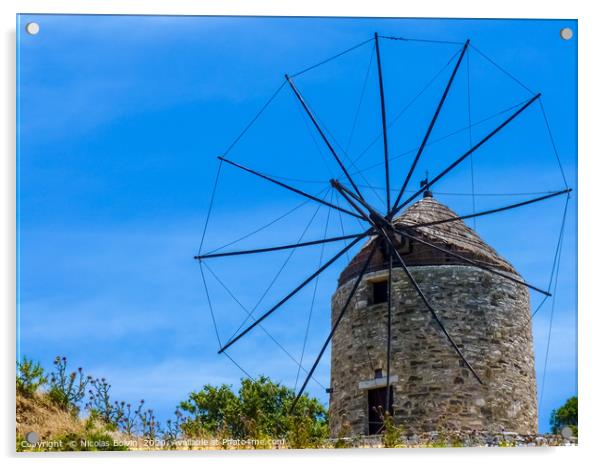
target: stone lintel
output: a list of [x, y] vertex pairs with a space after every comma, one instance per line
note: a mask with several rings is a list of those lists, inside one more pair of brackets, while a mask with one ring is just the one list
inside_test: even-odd
[[[387, 377], [383, 376], [375, 379], [365, 380], [359, 382], [358, 387], [361, 390], [367, 390], [377, 388], [386, 387], [387, 383]], [[390, 384], [398, 382], [398, 375], [390, 375], [389, 380]]]

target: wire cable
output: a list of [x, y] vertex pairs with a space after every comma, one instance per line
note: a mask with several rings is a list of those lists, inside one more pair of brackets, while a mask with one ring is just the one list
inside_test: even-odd
[[238, 363], [226, 352], [224, 350], [222, 353], [239, 369], [250, 379], [253, 381], [255, 381], [255, 379]]
[[257, 113], [244, 128], [242, 131], [227, 148], [222, 155], [224, 157], [228, 155], [228, 154], [247, 132], [259, 118], [277, 96], [285, 85], [286, 81], [284, 80], [280, 85], [274, 92], [267, 101], [260, 109]]
[[[528, 101], [525, 100], [506, 108], [505, 108], [475, 122], [471, 125], [460, 128], [438, 138], [428, 142], [426, 146], [434, 145], [456, 135], [480, 125], [514, 109], [519, 107]], [[264, 173], [269, 177], [284, 181], [312, 184], [317, 184], [328, 185], [330, 182], [326, 180], [304, 179], [276, 175], [269, 173]], [[353, 175], [360, 174], [360, 172], [365, 172], [378, 167], [384, 164], [382, 161], [362, 168], [350, 173]], [[407, 155], [415, 152], [419, 147], [414, 147], [396, 155], [390, 158], [391, 162]], [[310, 134], [318, 151], [324, 160], [323, 153], [311, 131]], [[336, 177], [325, 161], [325, 164], [332, 178]], [[361, 187], [369, 188], [369, 186], [358, 184]], [[374, 187], [376, 189], [384, 191], [384, 188]], [[408, 193], [414, 192], [407, 189]], [[321, 195], [322, 191], [316, 195]], [[529, 195], [534, 193], [525, 193]], [[516, 195], [521, 194], [516, 192]], [[466, 195], [472, 195], [470, 193]]]
[[442, 40], [422, 39], [403, 37], [397, 36], [383, 36], [379, 35], [378, 37], [384, 39], [396, 41], [413, 42], [417, 42], [437, 44], [451, 44], [455, 45], [459, 44], [463, 44], [463, 42], [446, 40]]
[[345, 150], [348, 152], [350, 148], [352, 141], [356, 128], [359, 116], [361, 107], [364, 100], [365, 94], [367, 87], [368, 80], [372, 66], [373, 60], [375, 53], [375, 45], [373, 45], [371, 53], [370, 58], [366, 72], [364, 78], [361, 92], [359, 100], [354, 116], [351, 130], [348, 139]]
[[559, 251], [555, 280], [554, 285], [554, 291], [552, 300], [550, 316], [546, 349], [541, 389], [539, 404], [541, 406], [543, 399], [545, 390], [545, 386], [548, 364], [550, 348], [554, 315], [555, 311], [556, 299], [556, 294], [558, 283], [559, 271], [560, 265], [561, 245]]
[[[473, 146], [472, 120], [470, 77], [470, 49], [468, 49], [466, 55], [466, 65], [467, 87], [467, 104], [468, 124], [469, 146], [470, 150]], [[471, 152], [470, 159], [471, 187], [472, 197], [472, 204], [473, 214], [476, 213], [475, 186], [473, 154]], [[473, 219], [473, 228], [476, 232], [476, 216]]]
[[[472, 124], [472, 127], [465, 126], [438, 138], [429, 141], [425, 147], [427, 147], [441, 142], [455, 135], [463, 132], [482, 124], [523, 105], [528, 101], [528, 99], [501, 110]], [[390, 161], [395, 160], [415, 152], [419, 147], [414, 147], [390, 158]], [[357, 172], [351, 172], [351, 175], [354, 175], [360, 171], [364, 172], [381, 166], [385, 162], [378, 162], [363, 168]]]
[[[551, 290], [554, 274], [554, 270], [558, 268], [560, 260], [560, 254], [562, 242], [563, 240], [566, 222], [568, 206], [568, 202], [570, 198], [570, 194], [567, 194], [563, 213], [562, 217], [561, 226], [559, 233], [558, 240], [556, 246], [554, 257], [547, 290], [549, 293]], [[540, 304], [532, 314], [530, 319], [532, 320], [541, 308], [549, 296], [546, 296]]]
[[[315, 304], [317, 292], [320, 276], [318, 276], [315, 281], [312, 296], [304, 338], [302, 348], [301, 355], [295, 381], [294, 390], [296, 392], [300, 374], [301, 366], [302, 366], [308, 339], [311, 320]], [[326, 225], [325, 226], [323, 238], [327, 238], [331, 212], [330, 208], [327, 213]], [[322, 267], [322, 263], [326, 244], [324, 242], [321, 246], [320, 254], [318, 264], [318, 268]], [[333, 202], [334, 193], [331, 192], [330, 202]]]
[[202, 234], [202, 236], [197, 255], [201, 255], [201, 253], [205, 238], [208, 226], [214, 203], [217, 186], [221, 171], [223, 161], [220, 159], [213, 187], [210, 198], [210, 202], [208, 207], [208, 211], [206, 217]]
[[[212, 254], [232, 245], [236, 244], [268, 228], [274, 224], [290, 215], [311, 201], [312, 200], [308, 199], [300, 203], [291, 209], [262, 226], [238, 238], [219, 247], [207, 252], [206, 254]], [[314, 196], [318, 197], [331, 188], [327, 187], [320, 191]]]
[[[445, 64], [426, 84], [391, 120], [387, 124], [387, 129], [390, 129], [401, 117], [430, 87], [452, 62], [456, 56], [458, 56], [461, 50], [457, 50]], [[381, 130], [378, 135], [364, 148], [354, 160], [354, 163], [358, 162], [380, 139], [384, 135]]]
[[[291, 259], [296, 250], [297, 249], [291, 249], [283, 263], [278, 271], [268, 286], [255, 305], [252, 309], [248, 317], [242, 322], [238, 328], [230, 338], [229, 340], [232, 340], [240, 330], [253, 315], [253, 314], [259, 306], [267, 294], [271, 289], [284, 270], [286, 266]], [[318, 205], [312, 216], [298, 239], [297, 243], [301, 242], [315, 219], [323, 204], [318, 204]], [[325, 199], [330, 191], [330, 188], [324, 198]]]
[[539, 103], [544, 121], [546, 126], [550, 141], [561, 173], [565, 186], [568, 187], [568, 185], [564, 170], [561, 163], [559, 153], [555, 142], [553, 136], [549, 122], [541, 99], [539, 99]]
[[[255, 318], [251, 315], [251, 311], [248, 310], [246, 306], [244, 306], [231, 290], [209, 266], [205, 262], [204, 265], [209, 271], [215, 279], [224, 289], [237, 304], [247, 313], [249, 317], [255, 321]], [[296, 365], [300, 366], [301, 363], [272, 335], [262, 324], [257, 325]], [[323, 388], [325, 388], [318, 380], [312, 378], [315, 382]], [[302, 370], [306, 373], [308, 372], [305, 368], [301, 367]], [[240, 368], [245, 372], [244, 369]]]
[[498, 69], [527, 91], [532, 95], [535, 95], [535, 93], [517, 78], [496, 62], [481, 51], [471, 42], [470, 47], [474, 50]]
[[326, 59], [321, 61], [298, 72], [289, 76], [292, 78], [294, 78], [298, 76], [325, 64], [350, 52], [374, 40], [371, 36], [370, 39], [366, 40], [347, 49]]
[[215, 333], [219, 344], [218, 348], [222, 347], [221, 339], [219, 333], [215, 317], [214, 309], [213, 308], [208, 289], [205, 276], [203, 270], [201, 261], [199, 261], [199, 266], [201, 274], [203, 284], [212, 320]]

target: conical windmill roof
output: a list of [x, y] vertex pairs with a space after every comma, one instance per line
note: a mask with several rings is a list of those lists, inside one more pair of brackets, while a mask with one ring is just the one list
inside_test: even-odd
[[[416, 237], [469, 259], [489, 266], [497, 270], [518, 275], [513, 266], [496, 252], [493, 248], [480, 238], [478, 234], [461, 220], [412, 229], [411, 234]], [[391, 222], [397, 226], [411, 227], [418, 224], [435, 222], [458, 217], [451, 209], [432, 197], [426, 197], [411, 205]], [[470, 265], [460, 259], [410, 239], [410, 244], [403, 246], [399, 250], [405, 263], [409, 266], [428, 265]], [[371, 237], [364, 245], [339, 276], [339, 285], [343, 284], [358, 274], [370, 251], [370, 247], [377, 237]], [[380, 250], [375, 253], [368, 271], [377, 271], [388, 267], [388, 261]]]

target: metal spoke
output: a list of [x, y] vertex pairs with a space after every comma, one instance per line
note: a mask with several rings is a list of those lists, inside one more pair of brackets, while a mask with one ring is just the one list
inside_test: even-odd
[[347, 235], [328, 238], [323, 239], [278, 246], [247, 250], [243, 250], [227, 252], [194, 256], [194, 259], [201, 260], [221, 257], [242, 255], [276, 251], [308, 246], [316, 245], [350, 239], [353, 239], [364, 236], [364, 234], [350, 234], [352, 235]]
[[[374, 224], [370, 218], [370, 216], [363, 211], [354, 201], [353, 199], [359, 200], [360, 199], [348, 190], [336, 180], [331, 180], [331, 184], [343, 197], [358, 213], [362, 219], [372, 224]], [[359, 201], [362, 205], [367, 206], [368, 210], [372, 212], [375, 210], [367, 204], [362, 201]]]
[[336, 210], [346, 213], [355, 217], [359, 217], [358, 215], [350, 211], [335, 205], [317, 197], [307, 193], [297, 188], [293, 187], [266, 175], [220, 156], [218, 156], [218, 159], [243, 170], [273, 183], [284, 188], [314, 201], [325, 205]]
[[[376, 227], [380, 224], [387, 223], [386, 218], [382, 216], [379, 212], [363, 200], [358, 198], [355, 194], [342, 185], [336, 180], [331, 180], [331, 184], [348, 202], [348, 203], [364, 216], [364, 220], [370, 223]], [[369, 216], [357, 206], [353, 200], [358, 202], [369, 211]]]
[[462, 216], [451, 217], [447, 219], [444, 219], [431, 222], [409, 225], [409, 228], [428, 227], [441, 224], [462, 220], [478, 217], [509, 210], [538, 202], [558, 196], [563, 194], [567, 194], [571, 192], [573, 188], [567, 188], [567, 189], [559, 191], [535, 198], [530, 200], [517, 203], [502, 207], [479, 212]]
[[381, 119], [383, 131], [383, 141], [384, 153], [385, 169], [386, 191], [386, 198], [387, 202], [386, 204], [387, 212], [389, 212], [391, 207], [390, 201], [390, 181], [389, 166], [388, 149], [387, 128], [386, 111], [383, 80], [378, 37], [380, 37], [375, 32], [374, 36], [377, 64], [381, 113]]
[[378, 241], [375, 241], [368, 258], [365, 262], [360, 273], [355, 282], [340, 313], [332, 327], [330, 332], [319, 353], [314, 363], [308, 373], [298, 393], [291, 406], [290, 411], [293, 411], [298, 401], [302, 395], [309, 381], [313, 374], [334, 334], [346, 312], [356, 291], [360, 284], [366, 272], [376, 250], [378, 245]]

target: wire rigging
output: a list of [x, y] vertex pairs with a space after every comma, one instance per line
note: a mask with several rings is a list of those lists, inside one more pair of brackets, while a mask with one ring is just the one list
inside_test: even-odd
[[206, 217], [203, 229], [201, 241], [198, 250], [198, 255], [200, 255], [202, 250], [208, 226], [214, 203], [215, 197], [222, 166], [222, 161], [220, 159], [213, 187], [210, 198], [210, 202], [208, 207], [208, 211]]
[[223, 354], [239, 369], [247, 376], [250, 380], [255, 381], [255, 379], [238, 363], [226, 352], [224, 350]]
[[[387, 129], [391, 129], [392, 127], [405, 113], [430, 87], [447, 68], [458, 55], [461, 51], [457, 50], [446, 63], [426, 84], [391, 120], [387, 124]], [[383, 135], [381, 130], [376, 137], [365, 147], [353, 161], [356, 163], [378, 142]]]
[[[340, 211], [338, 211], [339, 215], [339, 221], [340, 229], [342, 233], [343, 236], [345, 236], [345, 231], [343, 223], [342, 215]], [[345, 255], [348, 264], [350, 261], [349, 252], [347, 251], [346, 250]], [[338, 207], [340, 204], [338, 200], [338, 195], [335, 195], [334, 200]], [[344, 245], [347, 246], [348, 242], [344, 240]], [[357, 223], [362, 223], [360, 222], [359, 222], [359, 218]]]
[[[467, 95], [467, 107], [468, 125], [469, 147], [471, 149], [473, 145], [472, 124], [472, 112], [470, 78], [470, 49], [467, 50], [466, 59]], [[473, 214], [476, 213], [475, 187], [474, 166], [473, 153], [470, 157], [471, 190], [472, 194], [472, 204]], [[473, 219], [473, 229], [476, 229], [476, 216]]]
[[394, 202], [392, 209], [388, 208], [386, 212], [388, 217], [396, 208], [399, 204], [415, 170], [417, 164], [421, 156], [439, 116], [450, 90], [458, 70], [466, 53], [470, 40], [467, 40], [462, 47], [462, 51], [447, 82], [446, 86], [428, 126], [421, 143], [408, 172]]
[[[218, 343], [219, 347], [221, 347], [221, 341], [215, 317], [215, 313], [209, 293], [203, 269], [203, 264], [199, 261], [199, 267], [201, 274], [204, 289], [210, 311], [212, 321], [214, 330]], [[253, 380], [255, 379], [237, 362], [228, 354], [224, 352], [227, 358], [250, 379]]]
[[[473, 128], [497, 117], [525, 104], [529, 100], [525, 100], [503, 109], [472, 124], [472, 126], [466, 126], [458, 129], [438, 138], [429, 141], [425, 147], [427, 147], [441, 142], [451, 137]], [[407, 155], [415, 152], [419, 147], [414, 147], [390, 158], [391, 161], [396, 160]], [[365, 167], [360, 170], [364, 172], [377, 167], [381, 166], [384, 162], [378, 162]], [[359, 172], [353, 172], [350, 174], [354, 175]]]
[[346, 152], [350, 152], [349, 151], [356, 128], [360, 112], [361, 107], [364, 100], [365, 94], [370, 73], [373, 61], [375, 51], [376, 47], [374, 45], [371, 52], [370, 59], [366, 71], [363, 82], [359, 100], [354, 116], [352, 126], [345, 149]]
[[[310, 202], [309, 199], [300, 203], [291, 209], [262, 226], [244, 235], [217, 248], [211, 250], [206, 253], [208, 254], [212, 254], [222, 250], [227, 247], [231, 246], [240, 242], [268, 228], [274, 224], [278, 222], [287, 217], [304, 206]], [[330, 189], [328, 186], [316, 194], [316, 196], [319, 196]]]
[[[322, 161], [324, 165], [332, 178], [336, 177], [327, 161], [327, 159], [322, 150], [322, 148], [318, 142], [313, 131], [312, 130], [309, 123], [305, 117], [301, 104], [298, 102], [297, 108], [299, 113], [300, 118], [303, 122], [306, 129], [312, 141], [315, 148], [319, 154]], [[284, 177], [280, 177], [274, 176], [276, 178], [285, 179]]]
[[[255, 305], [252, 309], [249, 315], [240, 325], [230, 338], [229, 340], [232, 340], [244, 325], [248, 322], [249, 318], [253, 316], [253, 314], [257, 309], [265, 297], [282, 273], [284, 269], [291, 259], [297, 249], [291, 249], [282, 265], [268, 286]], [[312, 216], [304, 229], [299, 237], [297, 243], [301, 242], [315, 219], [322, 206], [323, 205], [319, 204], [318, 205]], [[324, 199], [327, 197], [329, 190], [324, 197]]]
[[[487, 122], [493, 119], [525, 104], [528, 99], [498, 111], [484, 118], [475, 122], [470, 126], [465, 126], [428, 142], [426, 147], [442, 142], [451, 137]], [[329, 181], [301, 179], [267, 173], [263, 173], [264, 175], [284, 181], [292, 181], [300, 183], [317, 184], [329, 184]], [[322, 150], [309, 126], [307, 121], [304, 117], [303, 120], [316, 149], [319, 153], [331, 177], [335, 178], [334, 173], [326, 161]], [[350, 173], [354, 175], [382, 166], [384, 162], [381, 161]], [[391, 161], [395, 160], [417, 151], [419, 147], [413, 147], [390, 158]], [[359, 185], [357, 186], [370, 188], [368, 185]], [[317, 197], [325, 191], [321, 191], [316, 194]], [[384, 190], [384, 188], [374, 187], [374, 189]], [[409, 190], [405, 190], [409, 193], [416, 192]], [[510, 195], [520, 195], [521, 193], [511, 194]], [[537, 193], [523, 193], [525, 194], [539, 194]], [[300, 107], [299, 108], [300, 113], [303, 118]], [[498, 195], [506, 195], [502, 193]]]
[[199, 266], [205, 293], [210, 311], [211, 316], [214, 329], [218, 342], [220, 348], [222, 345], [221, 340], [216, 322], [214, 310], [212, 304], [208, 290], [206, 280], [202, 266], [202, 262], [199, 262]]
[[[558, 191], [535, 191], [533, 192], [509, 192], [487, 193], [475, 193], [474, 196], [480, 197], [501, 197], [520, 196], [541, 195], [552, 194]], [[441, 196], [454, 196], [471, 197], [473, 196], [473, 192], [459, 192], [437, 191], [431, 191], [434, 195]], [[378, 186], [376, 186], [373, 188], [384, 192], [386, 188]], [[406, 190], [407, 194], [412, 194], [418, 192], [417, 190]], [[358, 187], [364, 187], [363, 185], [359, 184]]]
[[[286, 84], [286, 80], [284, 80], [276, 89], [266, 102], [226, 149], [222, 155], [226, 156], [242, 138], [258, 119], [277, 96]], [[375, 40], [372, 36], [370, 38], [357, 44], [315, 64], [308, 67], [296, 73], [290, 75], [291, 79], [297, 77], [307, 72], [332, 61]], [[388, 39], [421, 42], [444, 43], [455, 43], [453, 42], [403, 38], [405, 39], [383, 36], [378, 36]]]
[[294, 74], [291, 74], [290, 77], [293, 78], [297, 77], [307, 72], [325, 64], [350, 52], [374, 40], [372, 36], [370, 38], [351, 47], [337, 54], [319, 62], [300, 71]]
[[[363, 338], [363, 342], [365, 343], [366, 351], [371, 369], [373, 372], [376, 368], [373, 358], [365, 338]], [[339, 223], [341, 232], [344, 237], [345, 234], [345, 230], [344, 226], [341, 212], [339, 212]], [[347, 263], [351, 263], [348, 250], [345, 254], [346, 254]], [[335, 201], [337, 205], [339, 205], [338, 198], [338, 194], [335, 190], [336, 197], [335, 195]], [[356, 218], [361, 227], [361, 222]], [[360, 337], [364, 336], [361, 332]], [[345, 245], [347, 245], [347, 241], [345, 241]]]
[[563, 211], [561, 225], [559, 232], [556, 248], [552, 265], [550, 272], [549, 282], [547, 288], [548, 294], [545, 295], [533, 313], [529, 317], [526, 323], [521, 328], [521, 330], [527, 329], [531, 325], [534, 318], [550, 297], [556, 295], [556, 288], [553, 293], [549, 293], [552, 291], [552, 285], [555, 275], [557, 275], [559, 271], [559, 264], [561, 245], [564, 237], [564, 233], [568, 203], [570, 196], [571, 195], [567, 194]]
[[[240, 301], [234, 294], [231, 290], [220, 278], [212, 269], [207, 263], [202, 264], [207, 268], [214, 278], [230, 296], [247, 314], [251, 319], [255, 320], [250, 311]], [[307, 370], [301, 366], [301, 362], [297, 361], [293, 355], [262, 325], [260, 323], [258, 326], [280, 349], [302, 370], [307, 374]], [[315, 379], [314, 380], [316, 383], [324, 388], [320, 383], [320, 382]], [[223, 353], [226, 354], [225, 350]]]
[[[341, 150], [344, 157], [357, 169], [354, 162], [350, 158], [348, 154], [321, 119], [319, 119], [316, 113], [307, 101], [304, 101], [300, 104], [305, 106], [309, 112], [310, 118], [313, 118], [315, 120], [315, 124], [322, 128], [324, 133], [326, 133], [336, 146]], [[370, 185], [369, 181], [366, 178], [362, 172], [356, 171], [364, 181], [369, 187]], [[377, 191], [371, 189], [380, 201], [384, 204], [384, 200], [380, 196]], [[331, 177], [336, 178], [334, 175]], [[330, 143], [326, 142], [328, 143], [331, 148]], [[348, 172], [346, 176], [349, 176]], [[321, 155], [323, 153], [320, 151]], [[330, 173], [332, 174], [332, 170]]]
[[277, 96], [285, 85], [287, 81], [283, 81], [257, 113], [243, 129], [242, 131], [227, 148], [222, 155], [225, 157], [234, 147], [254, 124], [269, 106]]
[[536, 94], [522, 82], [512, 74], [503, 67], [497, 63], [492, 59], [481, 51], [473, 44], [470, 44], [471, 48], [488, 61], [498, 69], [527, 91], [532, 95]]
[[[305, 354], [311, 321], [316, 299], [317, 292], [320, 276], [318, 276], [314, 282], [314, 286], [308, 316], [302, 348], [301, 355], [295, 381], [294, 390], [296, 391], [302, 365]], [[323, 236], [324, 240], [328, 234], [328, 230], [331, 212], [330, 209], [327, 213], [327, 218]], [[321, 247], [318, 263], [318, 269], [322, 264], [326, 243], [323, 243]], [[331, 193], [331, 203], [335, 194]]]
[[[453, 131], [435, 139], [429, 141], [426, 146], [430, 146], [442, 142], [447, 139], [475, 127], [485, 123], [522, 105], [528, 101], [524, 100], [494, 113], [475, 122], [470, 126], [466, 126]], [[269, 173], [263, 173], [267, 176], [284, 181], [312, 184], [329, 184], [329, 181], [321, 180], [314, 180], [283, 176]], [[324, 163], [328, 170], [331, 178], [336, 178], [331, 169], [324, 159], [324, 155], [319, 145], [316, 140], [314, 135], [305, 118], [303, 118], [306, 126], [317, 150], [320, 154]], [[381, 166], [384, 162], [381, 161], [357, 170], [350, 173], [353, 175], [359, 174]], [[413, 147], [390, 158], [390, 161], [396, 160], [407, 155], [415, 152], [419, 147]], [[358, 184], [359, 187], [369, 188], [369, 185], [362, 185]], [[384, 188], [373, 186], [376, 189], [384, 191]], [[410, 193], [415, 191], [405, 190]], [[524, 193], [527, 194], [538, 194], [536, 193]]]
[[[562, 216], [561, 226], [559, 232], [557, 243], [555, 249], [554, 257], [550, 274], [550, 275], [547, 289], [550, 293], [552, 285], [555, 271], [558, 268], [560, 252], [563, 239], [566, 222], [568, 206], [568, 202], [570, 198], [570, 194], [567, 195], [564, 208]], [[531, 321], [542, 307], [546, 301], [550, 296], [546, 296], [538, 306], [531, 316]]]
[[[556, 266], [556, 275], [554, 281], [554, 288], [551, 306], [550, 318], [549, 323], [544, 366], [539, 404], [541, 405], [544, 397], [546, 377], [548, 367], [548, 363], [550, 348], [554, 315], [555, 313], [558, 281], [560, 264], [560, 260], [562, 248], [562, 239], [564, 236], [564, 220], [563, 222], [562, 233], [558, 251], [558, 258]], [[568, 195], [565, 207], [565, 217], [566, 215], [566, 207], [568, 204]]]
[[562, 176], [565, 187], [568, 187], [568, 185], [564, 170], [561, 162], [559, 154], [550, 126], [549, 121], [547, 117], [543, 103], [540, 98], [539, 103], [540, 107], [550, 141], [557, 161], [560, 172]]
[[[334, 136], [332, 132], [321, 122], [320, 123], [333, 141], [336, 146], [341, 150], [343, 155], [351, 164], [357, 171], [357, 167], [358, 168], [345, 150], [342, 146], [337, 140]], [[359, 174], [359, 175], [369, 188], [375, 195], [380, 201], [384, 205], [386, 205], [385, 201], [376, 190], [375, 190], [362, 172], [356, 171], [355, 173]]]
[[389, 40], [399, 41], [412, 42], [417, 42], [437, 44], [450, 44], [454, 45], [463, 44], [463, 42], [457, 41], [444, 40], [422, 39], [413, 38], [397, 36], [385, 36], [379, 35], [378, 37]]

